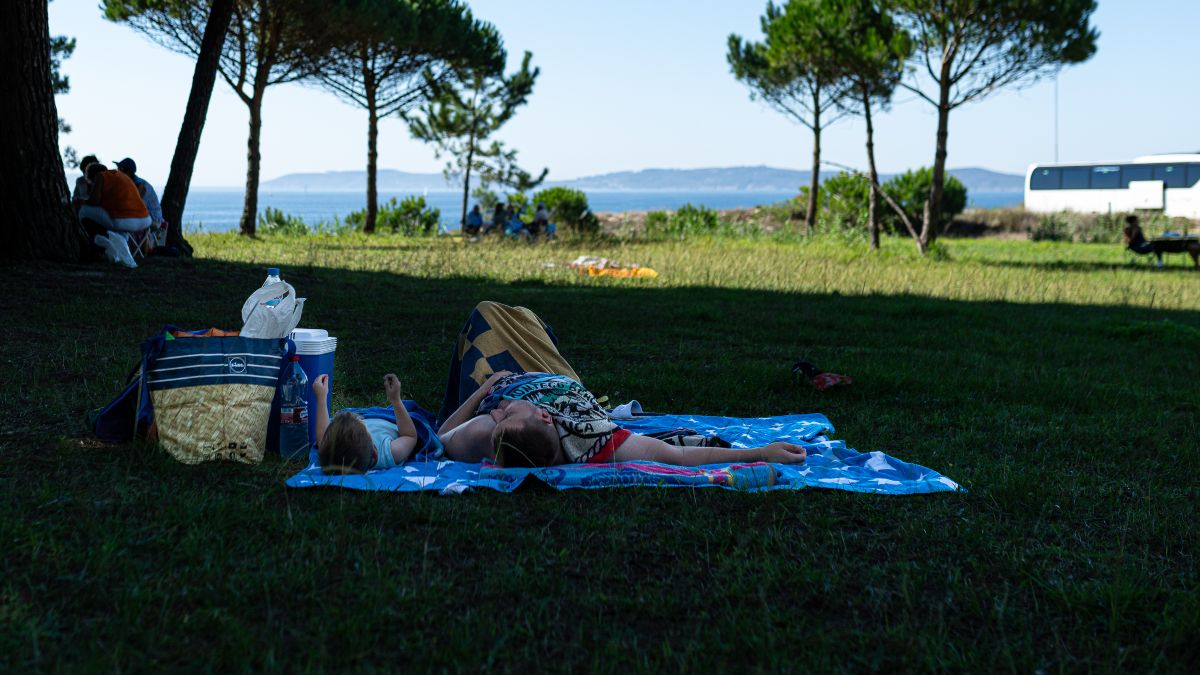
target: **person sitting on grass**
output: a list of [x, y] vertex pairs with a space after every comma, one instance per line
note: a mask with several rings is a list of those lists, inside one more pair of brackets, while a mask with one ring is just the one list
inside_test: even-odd
[[508, 214], [508, 223], [505, 230], [507, 236], [529, 240], [532, 238], [530, 231], [521, 219], [522, 208], [510, 208]]
[[318, 460], [324, 472], [336, 474], [363, 473], [374, 468], [388, 468], [399, 466], [411, 456], [418, 443], [417, 430], [401, 398], [401, 384], [395, 374], [386, 374], [384, 378], [384, 389], [395, 415], [395, 422], [376, 419], [365, 419], [356, 413], [348, 411], [339, 412], [330, 422], [327, 404], [329, 375], [320, 375], [312, 383], [313, 394], [318, 402], [315, 434], [318, 444]]
[[483, 226], [483, 217], [478, 204], [475, 204], [471, 211], [467, 215], [463, 228], [464, 234], [473, 237], [479, 234]]
[[803, 463], [806, 458], [806, 449], [793, 443], [779, 442], [756, 448], [738, 449], [719, 447], [682, 447], [622, 429], [609, 418], [594, 396], [577, 381], [564, 375], [500, 371], [489, 377], [445, 422], [439, 431], [447, 458], [475, 463], [487, 458], [504, 467], [542, 467], [575, 463], [600, 463], [645, 460], [681, 466], [737, 462]]

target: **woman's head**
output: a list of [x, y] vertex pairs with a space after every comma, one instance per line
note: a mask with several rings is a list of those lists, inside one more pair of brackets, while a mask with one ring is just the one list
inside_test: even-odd
[[322, 469], [328, 473], [361, 473], [373, 468], [378, 458], [373, 440], [361, 417], [353, 412], [341, 412], [336, 415], [328, 426], [318, 445], [318, 458]]
[[1130, 214], [1125, 217], [1125, 221], [1127, 225], [1131, 227], [1135, 227], [1139, 225], [1139, 220], [1137, 215]]
[[107, 166], [99, 162], [94, 162], [89, 164], [85, 172], [86, 177], [90, 181], [94, 180], [101, 173], [108, 170]]
[[507, 400], [490, 413], [496, 424], [491, 436], [497, 465], [508, 467], [544, 467], [562, 463], [561, 446], [556, 428], [550, 413], [525, 401]]

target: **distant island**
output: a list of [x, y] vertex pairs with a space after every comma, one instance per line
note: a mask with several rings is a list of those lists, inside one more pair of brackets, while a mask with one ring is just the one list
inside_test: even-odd
[[[618, 172], [559, 181], [547, 181], [546, 186], [560, 186], [589, 191], [676, 192], [792, 192], [809, 183], [810, 172], [761, 166], [694, 169], [650, 169]], [[365, 190], [365, 171], [333, 171], [320, 173], [293, 173], [263, 182], [260, 189], [268, 191], [355, 192]], [[414, 173], [384, 169], [377, 173], [378, 189], [382, 192], [452, 191], [461, 189], [461, 185], [449, 184], [440, 173]], [[948, 170], [972, 192], [1023, 192], [1024, 176], [979, 168], [962, 168]], [[834, 175], [837, 171], [822, 172], [822, 178]], [[880, 180], [886, 180], [891, 174], [883, 174]]]

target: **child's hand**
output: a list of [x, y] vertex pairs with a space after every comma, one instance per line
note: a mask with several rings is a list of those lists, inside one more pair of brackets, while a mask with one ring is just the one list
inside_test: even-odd
[[327, 396], [329, 388], [329, 376], [326, 374], [322, 374], [312, 381], [311, 388], [316, 398], [323, 401], [325, 396]]
[[401, 383], [395, 374], [390, 373], [384, 376], [384, 388], [390, 402], [401, 401]]
[[776, 442], [760, 448], [760, 453], [761, 461], [772, 463], [788, 464], [803, 463], [806, 459], [806, 450], [802, 447], [791, 443], [783, 442]]

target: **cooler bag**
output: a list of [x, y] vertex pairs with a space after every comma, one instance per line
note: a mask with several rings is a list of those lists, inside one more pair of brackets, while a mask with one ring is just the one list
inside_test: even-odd
[[290, 339], [246, 338], [216, 330], [187, 332], [168, 326], [162, 333], [143, 342], [141, 365], [134, 380], [96, 419], [94, 427], [100, 439], [121, 442], [131, 440], [134, 434], [156, 437], [160, 445], [177, 460], [190, 464], [216, 460], [229, 460], [247, 463], [259, 463], [267, 450], [278, 451], [278, 386], [295, 347]]

